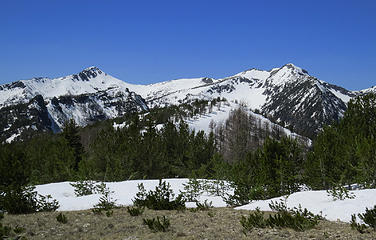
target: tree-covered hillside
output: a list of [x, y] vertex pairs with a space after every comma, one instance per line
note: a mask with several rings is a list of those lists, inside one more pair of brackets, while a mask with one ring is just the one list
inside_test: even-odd
[[[208, 134], [202, 131], [192, 131], [184, 121], [185, 117], [201, 113], [214, 104], [207, 101], [195, 101], [190, 104], [155, 109], [143, 114], [130, 113], [120, 119], [103, 121], [83, 128], [77, 127], [74, 121], [66, 122], [61, 133], [57, 134], [42, 133], [26, 141], [0, 145], [0, 189], [15, 184], [24, 185], [84, 179], [107, 181], [118, 181], [130, 179], [152, 179], [174, 177], [207, 178], [229, 180], [235, 186], [235, 193], [228, 200], [234, 204], [241, 204], [253, 199], [260, 199], [283, 195], [297, 191], [304, 185], [316, 189], [329, 189], [339, 184], [350, 184], [357, 183], [363, 186], [375, 186], [376, 174], [376, 142], [375, 137], [376, 95], [370, 94], [355, 98], [349, 102], [348, 109], [341, 121], [330, 126], [326, 126], [314, 141], [311, 147], [303, 144], [300, 139], [288, 137], [281, 129], [266, 127], [255, 119], [242, 107], [231, 112], [229, 118], [223, 123], [212, 127], [212, 131]], [[214, 105], [223, 101], [219, 98]]]

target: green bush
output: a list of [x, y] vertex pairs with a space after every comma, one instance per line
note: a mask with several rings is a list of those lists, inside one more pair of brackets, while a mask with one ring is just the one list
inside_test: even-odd
[[373, 209], [370, 209], [366, 208], [366, 212], [358, 215], [361, 220], [367, 225], [375, 230], [376, 230], [376, 204]]
[[84, 196], [93, 194], [97, 193], [104, 194], [105, 191], [107, 187], [105, 183], [96, 183], [95, 181], [87, 180], [82, 180], [75, 183], [70, 183], [71, 186], [74, 187], [74, 191], [76, 196], [78, 197], [80, 196]]
[[70, 183], [71, 186], [74, 187], [74, 191], [76, 196], [78, 197], [80, 196], [84, 196], [94, 194], [95, 188], [95, 182], [93, 181], [79, 181], [75, 183]]
[[257, 200], [266, 199], [268, 195], [267, 196], [267, 192], [264, 187], [260, 186], [257, 186], [251, 187], [246, 183], [235, 183], [235, 182], [231, 184], [231, 185], [234, 190], [234, 194], [226, 194], [222, 197], [226, 204], [230, 206], [240, 206], [245, 205], [249, 203], [253, 200]]
[[185, 209], [185, 204], [186, 200], [184, 199], [183, 194], [179, 194], [175, 199], [174, 196], [175, 196], [169, 184], [164, 181], [160, 180], [154, 191], [151, 190], [147, 193], [142, 183], [138, 185], [139, 192], [136, 195], [135, 199], [133, 200], [134, 206], [142, 207], [146, 207], [150, 209], [157, 210], [180, 210]]
[[59, 213], [56, 217], [56, 220], [61, 223], [66, 224], [68, 221], [66, 217], [63, 213]]
[[201, 195], [203, 188], [201, 181], [196, 179], [190, 179], [189, 178], [188, 183], [183, 183], [184, 191], [180, 193], [182, 193], [187, 201], [192, 202], [193, 202], [197, 201], [199, 196]]
[[34, 191], [35, 187], [33, 186], [20, 186], [16, 187], [9, 187], [3, 190], [3, 191], [0, 195], [0, 209], [1, 209], [11, 214], [24, 214], [37, 212], [44, 211], [54, 211], [58, 209], [59, 205], [58, 201], [53, 199], [50, 195], [45, 196], [41, 195], [38, 195], [36, 191]]
[[113, 214], [113, 210], [116, 206], [115, 202], [117, 201], [111, 197], [111, 193], [113, 193], [107, 187], [102, 191], [104, 191], [102, 196], [100, 197], [99, 201], [100, 202], [93, 206], [92, 212], [96, 214], [101, 214], [103, 210], [104, 211], [106, 212], [106, 216], [109, 217]]
[[265, 228], [268, 226], [267, 222], [264, 217], [264, 213], [259, 210], [261, 209], [257, 208], [255, 209], [257, 210], [251, 213], [250, 213], [248, 217], [242, 216], [240, 222], [243, 227], [243, 233], [244, 231], [245, 235], [248, 230], [249, 232], [253, 230], [253, 228]]
[[[25, 231], [25, 229], [17, 225], [14, 229], [8, 226], [3, 226], [1, 222], [0, 223], [0, 239], [26, 239], [25, 237], [19, 236], [15, 236], [19, 234], [20, 234]], [[3, 219], [4, 215], [1, 211], [0, 214], [0, 221]]]
[[21, 233], [25, 232], [25, 228], [21, 227], [17, 225], [13, 230], [13, 232], [17, 234], [21, 234]]
[[211, 209], [212, 208], [213, 208], [211, 200], [209, 203], [206, 199], [203, 203], [196, 202], [196, 207], [197, 205], [196, 209], [199, 211], [207, 211]]
[[1, 222], [0, 224], [0, 239], [5, 239], [10, 236], [10, 235], [12, 231], [11, 227], [1, 225], [3, 224]]
[[289, 209], [287, 207], [287, 198], [290, 196], [286, 195], [288, 196], [284, 196], [284, 199], [278, 202], [276, 201], [271, 201], [271, 203], [269, 204], [269, 208], [270, 207], [272, 211], [279, 212], [289, 211]]
[[361, 214], [358, 214], [358, 216], [364, 223], [365, 224], [360, 224], [356, 222], [356, 216], [354, 213], [351, 217], [351, 225], [353, 229], [357, 229], [358, 232], [363, 233], [368, 232], [368, 229], [371, 228], [375, 231], [376, 231], [376, 204], [373, 209], [368, 209], [367, 207], [365, 213]]
[[276, 203], [278, 202], [273, 202], [269, 205], [272, 210], [276, 210], [278, 212], [276, 214], [272, 214], [267, 218], [264, 217], [264, 213], [258, 209], [254, 212], [249, 214], [248, 218], [242, 216], [240, 222], [243, 227], [243, 232], [252, 231], [253, 228], [264, 228], [268, 227], [275, 228], [291, 228], [297, 231], [304, 231], [312, 228], [318, 224], [318, 220], [322, 219], [322, 217], [318, 215], [315, 215], [307, 210], [305, 207], [304, 211], [299, 205], [299, 208], [288, 209], [284, 202]]
[[145, 208], [143, 207], [127, 207], [127, 209], [128, 213], [132, 216], [138, 216], [142, 214], [143, 213]]
[[278, 213], [274, 215], [270, 215], [268, 221], [268, 225], [271, 227], [284, 227], [291, 228], [297, 231], [304, 231], [312, 228], [318, 224], [318, 220], [322, 218], [321, 217], [313, 214], [306, 209], [302, 210], [303, 209], [299, 208], [292, 211], [286, 211], [278, 212]]
[[39, 195], [38, 204], [38, 211], [46, 212], [50, 212], [55, 211], [59, 208], [59, 204], [57, 200], [56, 199], [52, 199], [52, 196], [50, 195], [42, 196], [44, 195]]
[[144, 224], [148, 226], [149, 228], [150, 229], [155, 232], [166, 232], [168, 229], [170, 225], [170, 221], [164, 215], [161, 222], [161, 220], [158, 216], [156, 220], [155, 218], [149, 219], [143, 219]]
[[11, 214], [24, 214], [36, 212], [38, 208], [37, 193], [33, 191], [34, 187], [22, 187], [12, 188], [10, 187], [3, 190], [4, 191], [0, 196], [0, 205], [1, 209]]
[[226, 196], [226, 195], [231, 188], [230, 184], [226, 181], [222, 180], [218, 180], [217, 179], [213, 180], [204, 180], [203, 184], [202, 185], [203, 189], [208, 193], [214, 196], [218, 196], [222, 197]]
[[250, 201], [249, 195], [249, 191], [248, 187], [243, 186], [239, 184], [234, 184], [233, 182], [232, 186], [234, 187], [234, 193], [232, 194], [227, 194], [227, 195], [223, 197], [224, 202], [229, 206], [235, 207], [236, 206], [240, 206], [248, 204]]
[[368, 228], [365, 224], [357, 223], [356, 219], [356, 215], [354, 214], [352, 215], [351, 216], [351, 227], [352, 229], [356, 229], [358, 232], [363, 234], [364, 233], [368, 232]]
[[340, 184], [336, 184], [334, 185], [333, 185], [332, 189], [327, 190], [328, 196], [331, 196], [333, 199], [333, 201], [340, 200], [350, 199], [354, 199], [355, 197], [356, 196], [352, 193], [350, 193], [348, 189]]
[[324, 218], [320, 215], [316, 215], [309, 211], [305, 207], [303, 210], [300, 204], [298, 208], [295, 207], [291, 209], [287, 207], [286, 202], [287, 198], [286, 196], [285, 201], [275, 202], [272, 201], [269, 206], [273, 211], [277, 211], [277, 214], [269, 216], [269, 225], [272, 227], [288, 227], [293, 229], [297, 231], [304, 231], [312, 228], [318, 224], [318, 220], [322, 220]]
[[[6, 237], [10, 234], [11, 230], [11, 228], [7, 226], [3, 226], [1, 222], [0, 223], [0, 239], [2, 239]], [[2, 220], [4, 216], [2, 212], [0, 212], [0, 221]]]

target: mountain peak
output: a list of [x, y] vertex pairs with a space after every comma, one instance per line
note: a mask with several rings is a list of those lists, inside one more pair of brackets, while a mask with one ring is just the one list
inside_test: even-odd
[[94, 78], [98, 76], [98, 75], [105, 74], [104, 72], [99, 69], [99, 68], [95, 66], [91, 66], [91, 67], [86, 68], [82, 71], [80, 73], [76, 74], [73, 75], [73, 79], [80, 81], [90, 81], [91, 78]]
[[91, 66], [86, 68], [82, 71], [99, 71], [101, 70], [97, 67], [95, 66]]
[[288, 63], [284, 65], [286, 66], [293, 67], [298, 67], [292, 63]]
[[288, 63], [281, 67], [281, 69], [282, 69], [286, 67], [288, 69], [292, 69], [298, 72], [299, 73], [300, 73], [308, 74], [308, 71], [297, 66], [292, 63]]
[[246, 70], [235, 75], [235, 76], [240, 77], [246, 78], [249, 79], [257, 79], [265, 81], [270, 75], [271, 74], [267, 71], [261, 70], [255, 68], [251, 68], [251, 69]]

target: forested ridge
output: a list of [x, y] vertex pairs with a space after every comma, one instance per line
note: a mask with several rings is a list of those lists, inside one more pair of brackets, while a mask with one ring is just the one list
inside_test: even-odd
[[[280, 128], [265, 126], [247, 112], [245, 106], [241, 106], [231, 112], [229, 118], [223, 123], [211, 124], [211, 131], [208, 135], [201, 131], [190, 130], [184, 118], [201, 113], [208, 108], [224, 104], [224, 100], [219, 99], [214, 102], [200, 101], [169, 107], [153, 109], [149, 112], [138, 114], [133, 113], [116, 120], [108, 120], [83, 128], [78, 127], [73, 120], [66, 122], [61, 133], [57, 134], [42, 133], [30, 139], [0, 146], [0, 191], [5, 192], [12, 187], [54, 182], [83, 180], [87, 179], [103, 181], [121, 181], [131, 179], [153, 179], [179, 177], [231, 180], [236, 190], [232, 200], [237, 206], [253, 199], [263, 199], [295, 192], [304, 186], [314, 189], [329, 189], [339, 184], [343, 185], [356, 183], [366, 187], [375, 187], [376, 173], [376, 97], [373, 93], [355, 98], [349, 102], [348, 109], [340, 122], [324, 127], [310, 146], [300, 139], [288, 137]], [[114, 122], [123, 123], [123, 128], [114, 128]]]

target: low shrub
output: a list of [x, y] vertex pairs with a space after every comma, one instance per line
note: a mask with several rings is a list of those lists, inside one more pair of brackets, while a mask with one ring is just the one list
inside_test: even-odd
[[[0, 239], [2, 239], [8, 236], [9, 236], [10, 232], [11, 232], [11, 228], [7, 226], [3, 226], [1, 222], [0, 223]], [[0, 222], [4, 217], [4, 216], [2, 212], [0, 212]]]
[[297, 231], [304, 231], [312, 228], [318, 224], [318, 220], [322, 218], [321, 217], [310, 212], [305, 208], [304, 210], [300, 207], [296, 209], [291, 211], [286, 211], [278, 212], [278, 213], [274, 215], [270, 215], [268, 221], [268, 225], [271, 227], [284, 227], [291, 228]]
[[128, 213], [132, 216], [137, 216], [141, 215], [144, 211], [145, 208], [143, 207], [127, 207], [127, 209]]
[[4, 239], [8, 238], [11, 234], [12, 230], [11, 227], [1, 225], [3, 224], [1, 222], [0, 224], [0, 239]]
[[264, 228], [268, 227], [275, 228], [291, 228], [297, 231], [304, 231], [312, 228], [318, 224], [318, 220], [323, 219], [321, 216], [313, 214], [306, 209], [302, 209], [301, 206], [291, 209], [287, 208], [284, 202], [276, 203], [278, 202], [273, 202], [268, 206], [273, 210], [278, 212], [276, 214], [272, 214], [267, 218], [264, 217], [264, 213], [258, 209], [254, 212], [249, 214], [248, 218], [242, 216], [240, 222], [243, 227], [243, 232], [252, 231], [253, 228]]
[[264, 217], [264, 213], [259, 210], [261, 209], [257, 208], [255, 209], [257, 210], [251, 213], [250, 213], [248, 217], [242, 216], [240, 222], [243, 227], [243, 231], [245, 234], [248, 230], [249, 232], [253, 230], [253, 228], [265, 228], [268, 226], [267, 222]]
[[327, 190], [327, 194], [332, 197], [333, 201], [340, 200], [350, 199], [354, 199], [355, 197], [356, 196], [347, 189], [347, 188], [340, 184], [336, 184], [334, 185], [333, 185], [332, 189]]
[[227, 196], [228, 192], [231, 188], [231, 186], [228, 182], [223, 180], [219, 180], [215, 179], [216, 180], [204, 180], [203, 184], [202, 185], [203, 190], [204, 190], [211, 195], [216, 196], [223, 197]]
[[44, 211], [54, 211], [59, 208], [59, 204], [57, 200], [52, 199], [51, 195], [44, 196], [42, 195], [38, 195], [36, 191], [34, 191], [35, 187], [33, 186], [19, 186], [17, 187], [9, 187], [3, 190], [3, 191], [0, 195], [0, 209], [1, 209], [11, 214], [25, 214]]
[[136, 195], [135, 199], [133, 200], [134, 206], [142, 207], [146, 207], [150, 209], [157, 210], [180, 210], [185, 209], [185, 203], [186, 201], [181, 193], [175, 198], [173, 197], [175, 196], [171, 188], [170, 184], [164, 181], [160, 180], [154, 191], [151, 190], [147, 193], [142, 183], [138, 185], [139, 192]]
[[356, 219], [356, 215], [354, 213], [351, 217], [351, 227], [361, 233], [369, 232], [369, 228], [372, 228], [375, 232], [376, 230], [376, 204], [373, 209], [368, 209], [367, 207], [365, 213], [361, 214], [359, 212], [358, 217], [364, 222], [362, 223], [357, 223]]
[[207, 213], [209, 217], [214, 217], [215, 215], [213, 211], [208, 211]]
[[201, 194], [203, 190], [203, 187], [201, 181], [196, 179], [189, 179], [188, 182], [183, 184], [184, 190], [185, 191], [181, 192], [187, 201], [192, 202], [198, 201], [198, 198]]
[[203, 203], [197, 202], [196, 203], [196, 208], [195, 208], [191, 210], [192, 212], [203, 211], [207, 211], [211, 209], [212, 207], [213, 209], [212, 202], [208, 202], [206, 199]]
[[208, 202], [206, 199], [203, 203], [199, 203], [199, 202], [196, 203], [197, 209], [201, 210], [202, 211], [211, 210], [209, 209], [213, 208], [212, 201]]
[[115, 200], [111, 197], [111, 193], [113, 193], [107, 187], [103, 190], [103, 194], [100, 198], [99, 201], [100, 202], [93, 206], [92, 212], [96, 214], [101, 214], [103, 210], [104, 211], [106, 212], [106, 216], [108, 217], [112, 216], [113, 212], [113, 210], [116, 206], [116, 200]]
[[25, 228], [21, 227], [17, 225], [13, 230], [14, 233], [16, 234], [20, 234], [24, 232], [25, 232]]
[[50, 212], [55, 211], [59, 208], [59, 204], [57, 200], [52, 198], [52, 196], [50, 195], [42, 196], [44, 195], [39, 195], [38, 204], [38, 211]]
[[155, 232], [166, 232], [170, 226], [170, 221], [164, 216], [163, 215], [162, 221], [158, 216], [155, 220], [155, 218], [149, 219], [143, 219], [144, 224], [148, 226], [149, 228], [150, 229]]
[[266, 199], [268, 196], [267, 191], [262, 187], [261, 186], [251, 187], [245, 184], [241, 183], [232, 183], [231, 187], [235, 190], [234, 191], [233, 194], [226, 194], [222, 197], [226, 204], [230, 206], [240, 206], [245, 205], [249, 203], [253, 200], [257, 200]]
[[107, 187], [105, 183], [96, 183], [95, 181], [87, 180], [82, 180], [75, 183], [70, 183], [70, 185], [74, 187], [74, 191], [76, 196], [78, 197], [80, 196], [84, 196], [98, 193], [100, 194], [104, 194]]
[[75, 183], [70, 183], [71, 186], [74, 187], [74, 191], [76, 196], [78, 197], [80, 196], [84, 196], [94, 194], [95, 188], [95, 183], [94, 181], [90, 181], [87, 180], [83, 181], [79, 181]]
[[56, 220], [61, 223], [66, 224], [68, 221], [66, 217], [63, 213], [59, 213], [56, 217]]
[[[21, 236], [18, 235], [22, 233], [26, 230], [24, 228], [17, 225], [13, 230], [10, 226], [5, 226], [0, 222], [0, 239], [26, 239], [25, 237]], [[2, 212], [0, 212], [0, 221], [4, 218], [4, 216]]]
[[368, 209], [367, 207], [365, 213], [361, 214], [358, 214], [359, 217], [364, 223], [375, 231], [376, 229], [376, 204], [373, 209]]

